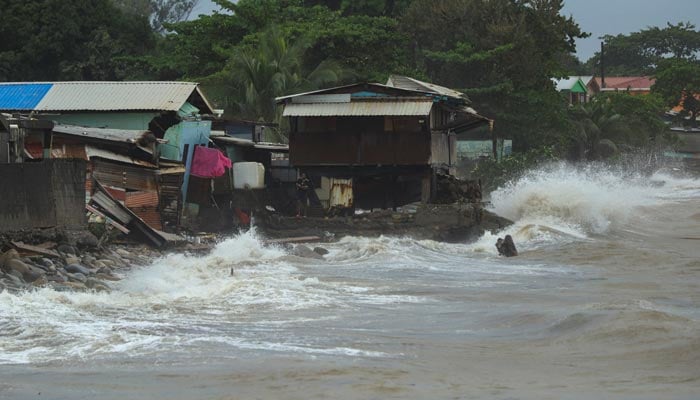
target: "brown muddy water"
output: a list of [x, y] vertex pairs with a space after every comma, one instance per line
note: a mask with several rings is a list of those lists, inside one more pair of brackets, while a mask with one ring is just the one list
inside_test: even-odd
[[[346, 238], [330, 246], [325, 260], [302, 259], [263, 245], [253, 232], [221, 242], [208, 257], [172, 255], [128, 273], [111, 294], [59, 293], [47, 289], [17, 295], [0, 293], [0, 399], [437, 399], [460, 398], [513, 399], [700, 399], [700, 179], [670, 169], [647, 176], [595, 167], [576, 169], [560, 165], [536, 171], [491, 195], [493, 211], [517, 222], [505, 231], [485, 235], [477, 243], [457, 245], [390, 237]], [[495, 238], [512, 233], [522, 255], [508, 260], [495, 255]]]

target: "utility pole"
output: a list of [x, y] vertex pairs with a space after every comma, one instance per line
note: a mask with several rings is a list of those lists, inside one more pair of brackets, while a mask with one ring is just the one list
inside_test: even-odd
[[601, 42], [600, 60], [601, 80], [601, 89], [602, 89], [606, 88], [605, 79], [605, 70], [604, 65], [605, 65], [604, 61], [605, 47], [604, 42]]

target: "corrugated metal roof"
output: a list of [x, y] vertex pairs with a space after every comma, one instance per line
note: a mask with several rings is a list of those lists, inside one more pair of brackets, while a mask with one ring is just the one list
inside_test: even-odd
[[252, 147], [258, 149], [272, 150], [282, 152], [286, 152], [289, 150], [289, 146], [286, 144], [278, 143], [256, 142], [251, 140], [228, 136], [211, 136], [211, 139], [216, 142], [220, 142], [228, 144], [237, 145], [243, 147]]
[[411, 90], [429, 93], [432, 93], [455, 98], [466, 98], [465, 94], [458, 91], [438, 85], [422, 81], [409, 77], [397, 75], [391, 75], [388, 80], [387, 85], [388, 86], [394, 87], [407, 90]]
[[[382, 88], [389, 89], [395, 92], [405, 94], [408, 96], [415, 96], [421, 94], [425, 94], [428, 92], [411, 90], [377, 83], [357, 83], [355, 84], [347, 85], [306, 92], [289, 95], [275, 98], [275, 101], [279, 103], [288, 100], [301, 97], [305, 97], [313, 95], [329, 94], [335, 94], [330, 92], [336, 92], [340, 90], [348, 90], [348, 93], [352, 93], [352, 89], [359, 87], [366, 87], [369, 91], [373, 88]], [[339, 94], [341, 93], [334, 93]]]
[[35, 107], [35, 111], [104, 111], [127, 110], [145, 110], [178, 111], [197, 88], [197, 84], [188, 82], [58, 82], [54, 83], [40, 102]]
[[424, 116], [429, 114], [433, 104], [432, 100], [428, 98], [428, 101], [357, 101], [346, 103], [295, 104], [295, 103], [286, 104], [284, 109], [283, 116], [382, 116]]
[[71, 125], [56, 124], [53, 129], [53, 132], [95, 139], [110, 141], [132, 143], [138, 142], [143, 136], [149, 132], [144, 130], [131, 130], [111, 129], [99, 128], [83, 127]]
[[351, 101], [351, 93], [342, 93], [340, 94], [328, 94], [308, 95], [300, 96], [292, 98], [292, 103], [347, 103]]
[[0, 110], [33, 110], [53, 85], [49, 83], [0, 83]]
[[98, 158], [130, 164], [132, 164], [154, 169], [157, 168], [154, 164], [145, 161], [132, 158], [126, 155], [88, 145], [85, 145], [85, 153], [89, 159]]

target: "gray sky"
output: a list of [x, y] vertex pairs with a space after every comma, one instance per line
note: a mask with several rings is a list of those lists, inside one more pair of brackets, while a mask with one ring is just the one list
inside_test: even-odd
[[700, 25], [700, 0], [566, 0], [561, 14], [568, 16], [573, 16], [583, 30], [592, 34], [589, 38], [577, 41], [577, 55], [584, 62], [594, 54], [600, 47], [599, 37], [606, 34], [626, 34], [653, 26], [663, 27], [667, 23], [690, 22], [696, 25], [696, 30]]
[[[600, 47], [599, 37], [606, 34], [625, 34], [653, 26], [663, 27], [668, 22], [675, 23], [688, 21], [700, 28], [700, 0], [566, 0], [562, 13], [567, 16], [573, 16], [583, 30], [592, 34], [589, 38], [577, 41], [577, 55], [584, 62], [594, 54]], [[194, 11], [193, 16], [204, 13], [209, 14], [219, 7], [210, 0], [202, 0]]]

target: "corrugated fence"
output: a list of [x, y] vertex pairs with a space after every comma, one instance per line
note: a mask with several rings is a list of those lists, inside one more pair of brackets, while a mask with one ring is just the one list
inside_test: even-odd
[[14, 231], [24, 229], [53, 227], [82, 228], [86, 225], [85, 208], [85, 187], [86, 165], [85, 160], [67, 159], [52, 159], [39, 162], [0, 165], [0, 231]]

